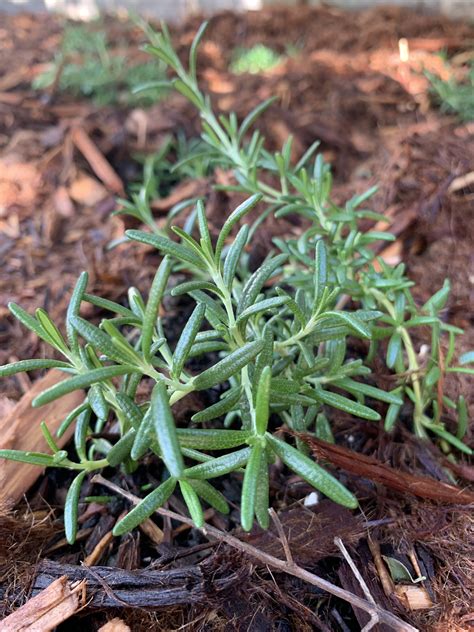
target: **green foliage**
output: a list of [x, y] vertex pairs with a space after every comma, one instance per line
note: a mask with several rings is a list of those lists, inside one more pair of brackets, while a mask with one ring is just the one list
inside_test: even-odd
[[[154, 222], [152, 210], [150, 206], [152, 200], [168, 195], [173, 186], [182, 180], [189, 179], [203, 178], [209, 175], [213, 168], [212, 158], [208, 154], [206, 145], [201, 139], [195, 138], [188, 140], [179, 132], [175, 138], [170, 137], [165, 140], [157, 153], [143, 158], [143, 175], [141, 181], [130, 185], [130, 199], [119, 199], [120, 209], [115, 212], [116, 215], [128, 215], [133, 217], [148, 226], [154, 233], [166, 236], [173, 220], [183, 213], [192, 209], [197, 202], [197, 198], [189, 198], [181, 201], [172, 207], [168, 215], [166, 226], [164, 230], [159, 229]], [[189, 220], [194, 222], [194, 215], [191, 213]]]
[[[158, 78], [165, 80], [164, 66], [159, 62], [149, 62], [130, 65], [124, 55], [111, 54], [109, 50], [110, 46], [104, 31], [88, 26], [65, 26], [61, 48], [47, 69], [34, 80], [33, 89], [46, 89], [58, 81], [59, 90], [78, 96], [90, 98], [98, 105], [110, 105], [120, 103], [131, 105], [150, 106], [167, 93], [166, 86], [156, 84]], [[134, 94], [138, 87], [149, 85], [153, 81], [153, 86]]]
[[233, 59], [230, 66], [230, 70], [236, 74], [241, 74], [246, 73], [257, 74], [271, 69], [278, 65], [284, 58], [270, 48], [262, 44], [258, 44], [249, 49], [241, 48], [234, 50]]
[[[115, 526], [115, 535], [123, 534], [141, 523], [179, 489], [196, 525], [203, 524], [202, 501], [226, 513], [227, 501], [209, 480], [244, 470], [241, 503], [242, 528], [251, 529], [255, 517], [262, 527], [268, 527], [268, 467], [276, 458], [326, 496], [347, 507], [357, 507], [357, 499], [335, 478], [308, 456], [305, 445], [276, 433], [280, 425], [334, 442], [330, 421], [336, 410], [378, 423], [383, 414], [388, 432], [411, 410], [414, 431], [419, 437], [438, 436], [443, 447], [472, 452], [462, 441], [467, 425], [467, 409], [463, 396], [457, 403], [440, 395], [440, 379], [448, 372], [473, 373], [471, 352], [462, 355], [462, 366], [453, 365], [456, 338], [462, 331], [445, 323], [440, 316], [449, 296], [448, 282], [421, 307], [416, 305], [402, 264], [392, 268], [374, 254], [371, 244], [394, 237], [389, 233], [361, 232], [361, 220], [382, 218], [363, 206], [373, 189], [337, 208], [330, 200], [331, 174], [314, 144], [296, 165], [291, 164], [291, 139], [274, 155], [265, 150], [258, 130], [248, 138], [249, 127], [271, 102], [260, 106], [239, 125], [235, 115], [217, 117], [196, 83], [196, 41], [191, 50], [188, 72], [174, 51], [165, 26], [161, 34], [150, 32], [150, 52], [163, 60], [177, 76], [175, 87], [199, 108], [209, 160], [233, 171], [238, 185], [233, 187], [248, 197], [228, 215], [216, 240], [211, 238], [204, 204], [198, 200], [182, 229], [158, 230], [147, 205], [146, 189], [154, 185], [152, 172], [144, 186], [144, 207], [137, 211], [142, 192], [123, 210], [143, 220], [149, 230], [127, 230], [127, 239], [152, 245], [164, 256], [145, 301], [134, 287], [129, 290], [129, 307], [87, 293], [87, 274], [80, 275], [67, 315], [67, 340], [42, 309], [33, 317], [14, 304], [9, 307], [16, 317], [63, 356], [63, 361], [30, 360], [0, 368], [0, 375], [53, 366], [70, 373], [70, 378], [40, 394], [33, 403], [38, 407], [78, 388], [88, 390], [84, 402], [66, 417], [58, 434], [74, 423], [77, 461], [70, 460], [44, 429], [51, 455], [2, 450], [0, 456], [40, 465], [62, 467], [78, 471], [66, 503], [67, 538], [72, 542], [81, 484], [86, 473], [111, 465], [132, 473], [140, 459], [150, 451], [161, 463], [161, 483]], [[276, 218], [297, 212], [307, 219], [307, 229], [298, 237], [274, 240], [274, 249], [256, 270], [250, 269], [247, 250], [258, 237], [258, 224], [272, 212]], [[169, 339], [159, 316], [164, 294], [187, 295], [195, 307], [176, 344]], [[208, 391], [210, 406], [196, 413], [187, 425], [176, 427], [174, 405], [193, 391]], [[377, 387], [369, 365], [375, 356], [386, 357], [387, 373], [393, 370], [393, 389], [388, 392]], [[79, 316], [81, 303], [95, 304], [111, 314], [97, 327]], [[416, 351], [410, 332], [421, 326], [431, 329], [431, 343], [422, 358]], [[108, 418], [117, 419], [121, 438], [113, 445], [96, 437]], [[368, 355], [365, 360], [352, 358], [347, 343], [355, 337], [367, 343]], [[455, 436], [443, 424], [444, 408], [456, 409], [460, 422]], [[142, 379], [154, 383], [149, 401], [138, 401], [135, 394]], [[220, 355], [214, 363], [198, 372], [189, 363], [195, 357], [209, 361], [211, 351]], [[172, 273], [185, 269], [189, 280], [169, 290]], [[447, 354], [440, 351], [441, 335], [447, 336]], [[211, 396], [217, 385], [222, 394], [218, 402]], [[250, 225], [245, 219], [250, 213], [258, 218]]]
[[[464, 80], [458, 80], [451, 71], [450, 79], [444, 80], [434, 74], [429, 72], [425, 72], [431, 84], [431, 90], [436, 100], [444, 111], [457, 114], [462, 121], [470, 121], [474, 119], [474, 61], [470, 60], [468, 68]], [[447, 64], [449, 68], [449, 62]]]

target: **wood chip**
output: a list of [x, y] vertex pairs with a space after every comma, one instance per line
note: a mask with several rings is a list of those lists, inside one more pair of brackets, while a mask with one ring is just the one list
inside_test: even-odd
[[[401, 240], [397, 240], [382, 250], [379, 256], [383, 259], [384, 262], [391, 266], [395, 266], [399, 264], [402, 260], [403, 244]], [[376, 271], [381, 271], [381, 266], [376, 259], [373, 264]]]
[[131, 632], [131, 628], [127, 625], [119, 618], [114, 618], [106, 623], [106, 624], [99, 628], [98, 632]]
[[2, 418], [9, 414], [13, 409], [15, 407], [16, 403], [15, 401], [5, 396], [1, 396], [3, 397], [0, 397], [0, 418]]
[[114, 538], [111, 530], [103, 536], [94, 548], [94, 550], [86, 557], [84, 561], [84, 565], [88, 566], [92, 566], [98, 563], [102, 557], [105, 551], [110, 545]]
[[77, 178], [71, 185], [68, 192], [71, 199], [80, 204], [93, 207], [105, 198], [108, 194], [106, 189], [94, 178], [85, 174], [80, 174]]
[[453, 193], [458, 191], [469, 186], [474, 185], [474, 170], [462, 176], [458, 177], [453, 180], [449, 186], [448, 191], [449, 193]]
[[74, 214], [74, 206], [66, 188], [67, 187], [60, 185], [55, 191], [53, 195], [53, 202], [55, 210], [61, 217], [68, 218], [72, 217]]
[[395, 593], [400, 600], [401, 600], [405, 607], [411, 610], [417, 610], [431, 608], [434, 606], [427, 590], [423, 586], [415, 585], [407, 585], [403, 584], [395, 587]]
[[71, 133], [71, 137], [72, 141], [77, 148], [83, 155], [89, 163], [94, 172], [103, 183], [109, 191], [123, 197], [125, 196], [125, 191], [123, 183], [119, 176], [82, 127], [75, 127]]
[[177, 185], [167, 197], [159, 199], [153, 200], [150, 205], [153, 210], [160, 211], [167, 211], [175, 205], [189, 198], [200, 197], [206, 194], [209, 187], [207, 179], [201, 178], [190, 180], [185, 180]]
[[56, 580], [17, 610], [3, 620], [0, 625], [1, 632], [18, 632], [22, 631], [37, 632], [48, 632], [71, 617], [82, 605], [85, 600], [85, 579], [73, 587], [69, 584], [67, 576], [62, 576]]
[[144, 534], [148, 536], [152, 542], [156, 545], [162, 544], [164, 537], [164, 533], [154, 521], [149, 518], [140, 524], [140, 528]]
[[[50, 452], [40, 429], [40, 421], [45, 420], [51, 433], [54, 435], [67, 413], [82, 402], [84, 398], [84, 391], [77, 391], [69, 394], [39, 409], [34, 409], [30, 406], [34, 398], [41, 392], [67, 377], [65, 373], [58, 370], [51, 370], [42, 378], [34, 383], [32, 388], [22, 397], [9, 414], [0, 419], [0, 449], [12, 449], [36, 452]], [[0, 503], [10, 506], [14, 505], [33, 484], [43, 471], [40, 467], [18, 462], [0, 459]], [[74, 429], [72, 425], [57, 442], [60, 448], [64, 447], [73, 434]]]
[[34, 204], [41, 186], [41, 175], [35, 165], [30, 162], [25, 162], [13, 155], [0, 158], [0, 209], [7, 209], [14, 205], [29, 207]]

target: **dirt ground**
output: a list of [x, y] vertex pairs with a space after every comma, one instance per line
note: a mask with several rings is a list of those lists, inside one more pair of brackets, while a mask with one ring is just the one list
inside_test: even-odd
[[[474, 47], [474, 29], [467, 24], [403, 9], [384, 8], [356, 13], [301, 7], [238, 15], [228, 12], [214, 16], [201, 48], [198, 74], [217, 108], [244, 116], [260, 101], [276, 94], [280, 99], [265, 113], [261, 127], [271, 148], [279, 147], [290, 133], [295, 137], [295, 153], [301, 154], [316, 138], [333, 167], [335, 182], [333, 197], [337, 203], [378, 183], [372, 209], [387, 214], [398, 237], [391, 254], [393, 261], [406, 260], [410, 277], [416, 282], [416, 297], [421, 303], [450, 277], [453, 291], [444, 318], [466, 330], [463, 349], [474, 349], [473, 304], [474, 267], [473, 184], [452, 190], [452, 181], [474, 171], [474, 122], [461, 124], [456, 117], [444, 115], [433, 104], [423, 70], [445, 75], [440, 49], [456, 58]], [[70, 293], [80, 270], [89, 271], [92, 293], [119, 301], [127, 288], [132, 285], [147, 291], [158, 258], [136, 246], [124, 244], [110, 251], [107, 244], [124, 234], [121, 220], [110, 217], [117, 200], [141, 174], [135, 155], [157, 152], [167, 135], [182, 131], [189, 137], [198, 136], [198, 117], [180, 96], [174, 95], [148, 109], [96, 106], [55, 90], [33, 91], [29, 85], [53, 56], [61, 38], [63, 20], [52, 16], [2, 15], [0, 33], [0, 363], [42, 356], [43, 346], [11, 317], [6, 306], [11, 299], [30, 311], [43, 306], [58, 324], [63, 320]], [[358, 594], [360, 589], [331, 541], [321, 537], [328, 525], [346, 542], [377, 603], [424, 630], [469, 630], [472, 622], [474, 520], [466, 507], [445, 505], [399, 493], [361, 476], [350, 478], [364, 504], [364, 522], [324, 504], [302, 515], [300, 501], [307, 489], [276, 471], [271, 485], [275, 504], [304, 566]], [[142, 534], [130, 535], [104, 549], [99, 564], [120, 569], [193, 567], [203, 573], [206, 598], [157, 610], [91, 607], [66, 623], [64, 629], [94, 630], [117, 614], [133, 629], [188, 630], [353, 630], [368, 622], [362, 613], [283, 573], [274, 574], [216, 543], [200, 550], [207, 542], [201, 535], [164, 524], [165, 540], [158, 545]], [[51, 472], [42, 477], [17, 514], [0, 517], [0, 534], [8, 534], [0, 548], [0, 579], [3, 583], [3, 613], [8, 613], [26, 599], [31, 582], [43, 572], [31, 565], [42, 558], [78, 565], [108, 531], [123, 507], [97, 508], [82, 520], [83, 539], [72, 549], [61, 543], [60, 510], [68, 479]], [[389, 438], [376, 426], [341, 417], [335, 430], [339, 439], [352, 435], [352, 449], [406, 472], [448, 482], [436, 450], [419, 444], [402, 428]], [[374, 554], [374, 541], [384, 555], [422, 562], [428, 608], [416, 610], [396, 595], [385, 595]], [[289, 42], [297, 51], [274, 69], [258, 75], [233, 75], [228, 68], [234, 49], [262, 43], [284, 55]], [[110, 40], [135, 61], [146, 57], [137, 48], [144, 40], [139, 29], [109, 18], [104, 22]], [[4, 413], [31, 387], [30, 377], [2, 380], [0, 406]], [[197, 16], [172, 33], [179, 50], [184, 55], [201, 21]], [[232, 205], [230, 196], [211, 194], [212, 219], [218, 227]], [[455, 379], [447, 386], [449, 393], [464, 392], [474, 406], [474, 396], [467, 380]], [[471, 465], [461, 462], [459, 483], [467, 489], [474, 478]], [[249, 536], [256, 547], [270, 546], [261, 532]], [[197, 183], [201, 190], [209, 192], [218, 174]], [[113, 168], [113, 174], [97, 168], [97, 153]], [[226, 530], [234, 525], [212, 515], [210, 522]], [[401, 61], [400, 39], [406, 37], [409, 55]], [[222, 579], [220, 591], [214, 592], [209, 576]], [[261, 241], [270, 243], [271, 231], [267, 224]], [[48, 523], [36, 519], [51, 507]], [[22, 541], [25, 525], [29, 525], [29, 541]]]

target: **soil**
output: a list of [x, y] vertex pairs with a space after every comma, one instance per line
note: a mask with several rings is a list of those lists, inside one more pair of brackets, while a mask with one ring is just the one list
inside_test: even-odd
[[[299, 7], [240, 14], [226, 12], [213, 17], [201, 49], [199, 67], [201, 83], [221, 111], [235, 110], [240, 120], [261, 100], [277, 94], [279, 99], [264, 115], [261, 127], [270, 148], [279, 148], [291, 133], [298, 156], [317, 138], [334, 171], [334, 200], [339, 203], [377, 183], [379, 187], [371, 208], [388, 215], [398, 236], [390, 256], [407, 263], [409, 276], [416, 282], [415, 298], [422, 303], [450, 277], [453, 288], [444, 318], [466, 330], [461, 351], [474, 348], [472, 184], [452, 192], [452, 181], [474, 171], [474, 125], [441, 113], [431, 98], [424, 70], [446, 76], [439, 50], [458, 57], [473, 47], [474, 29], [466, 23], [390, 7], [350, 14], [327, 8]], [[0, 363], [42, 356], [46, 349], [11, 318], [6, 302], [13, 300], [29, 311], [43, 306], [57, 323], [63, 322], [69, 296], [80, 270], [89, 271], [91, 292], [120, 302], [131, 285], [147, 291], [159, 257], [137, 245], [123, 244], [110, 251], [107, 244], [123, 235], [124, 222], [111, 216], [117, 200], [141, 174], [137, 156], [158, 151], [169, 134], [199, 135], [198, 117], [181, 97], [174, 95], [148, 109], [98, 106], [55, 90], [32, 91], [31, 81], [55, 55], [65, 23], [59, 16], [3, 15], [0, 31], [0, 301]], [[473, 566], [473, 522], [466, 508], [438, 504], [399, 493], [362, 477], [349, 475], [352, 486], [363, 499], [366, 522], [360, 523], [324, 504], [310, 510], [314, 524], [301, 511], [300, 501], [310, 489], [276, 469], [272, 475], [272, 494], [282, 522], [293, 534], [291, 542], [306, 568], [359, 593], [331, 540], [337, 535], [352, 546], [351, 553], [378, 603], [424, 630], [467, 630], [472, 622]], [[284, 574], [273, 575], [222, 545], [196, 552], [207, 540], [193, 530], [180, 530], [164, 522], [165, 540], [157, 546], [144, 533], [127, 536], [106, 549], [98, 563], [118, 569], [197, 567], [205, 575], [201, 600], [152, 611], [90, 608], [66, 623], [64, 629], [94, 630], [117, 614], [134, 629], [240, 630], [355, 629], [365, 621], [346, 604]], [[27, 598], [37, 557], [78, 565], [109, 529], [124, 506], [96, 507], [83, 517], [84, 538], [74, 549], [61, 544], [60, 508], [69, 478], [52, 472], [42, 476], [17, 514], [0, 517], [0, 534], [9, 532], [9, 547], [0, 548], [0, 576], [3, 583], [3, 613], [9, 613]], [[389, 438], [376, 426], [342, 417], [336, 422], [337, 441], [401, 470], [447, 482], [438, 452], [416, 442], [402, 429]], [[368, 541], [379, 542], [384, 555], [422, 560], [432, 607], [417, 611], [384, 594]], [[273, 69], [257, 75], [235, 75], [228, 70], [235, 49], [263, 43], [284, 56], [290, 42], [296, 51]], [[212, 185], [228, 175], [219, 172], [201, 181], [177, 185], [166, 192], [178, 199], [184, 185], [207, 193], [216, 229], [235, 203], [234, 196], [212, 193]], [[117, 50], [136, 62], [147, 58], [138, 49], [144, 35], [128, 24], [108, 17], [103, 25]], [[30, 377], [3, 379], [1, 387], [3, 411], [31, 387]], [[115, 177], [104, 176], [77, 141], [78, 129], [93, 142], [115, 171]], [[185, 54], [202, 19], [197, 16], [172, 32], [180, 54]], [[261, 237], [263, 252], [274, 234], [284, 234], [295, 227], [285, 221], [278, 226], [264, 224]], [[449, 395], [464, 391], [473, 411], [474, 395], [466, 379], [453, 379], [445, 385]], [[168, 316], [178, 332], [186, 316], [186, 304], [168, 303]], [[210, 523], [229, 531], [235, 521], [211, 514]], [[150, 482], [154, 464], [141, 468], [134, 484]], [[218, 571], [223, 593], [211, 596], [208, 582]], [[301, 546], [301, 532], [321, 544], [310, 551]], [[400, 61], [400, 37], [408, 40], [409, 59]], [[238, 484], [234, 480], [225, 491], [229, 499], [238, 501]], [[158, 218], [173, 204], [159, 199], [155, 206]], [[54, 511], [47, 528], [39, 520], [48, 505]], [[21, 542], [25, 524], [30, 527], [30, 545]], [[252, 542], [263, 549], [266, 537], [256, 533]], [[322, 542], [320, 534], [331, 524], [331, 538]], [[101, 313], [91, 306], [88, 317], [99, 318]], [[232, 600], [225, 585], [232, 579]], [[199, 398], [188, 405], [199, 409]], [[9, 552], [18, 546], [16, 560]]]

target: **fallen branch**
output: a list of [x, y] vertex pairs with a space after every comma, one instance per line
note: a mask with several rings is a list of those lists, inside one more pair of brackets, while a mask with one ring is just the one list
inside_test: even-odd
[[200, 567], [194, 566], [161, 571], [147, 569], [131, 571], [118, 568], [95, 566], [90, 567], [65, 564], [49, 560], [43, 560], [38, 567], [38, 573], [33, 584], [33, 594], [37, 593], [59, 576], [66, 575], [71, 580], [87, 582], [87, 607], [106, 608], [128, 607], [133, 608], [157, 608], [180, 604], [208, 603], [211, 590], [213, 594], [227, 587], [235, 580], [235, 576], [219, 578], [206, 582]]
[[[371, 603], [292, 563], [285, 560], [281, 560], [258, 549], [242, 541], [237, 538], [206, 523], [201, 530], [204, 535], [213, 537], [255, 559], [264, 564], [314, 585], [362, 610], [368, 612], [371, 618], [377, 616], [380, 622], [386, 624], [396, 631], [405, 632], [418, 632], [417, 628], [410, 625], [391, 613]], [[141, 499], [113, 484], [100, 475], [95, 475], [92, 480], [93, 483], [99, 484], [122, 496], [135, 505], [139, 503]], [[191, 519], [165, 509], [158, 509], [155, 513], [159, 514], [186, 524], [195, 525]]]

